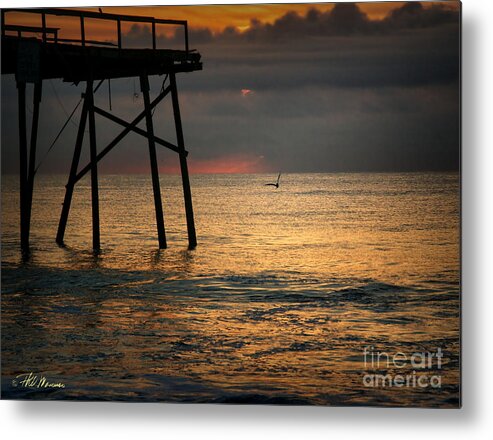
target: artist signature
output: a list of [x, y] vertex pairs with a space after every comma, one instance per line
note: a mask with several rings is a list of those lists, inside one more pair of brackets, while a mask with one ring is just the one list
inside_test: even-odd
[[65, 388], [65, 384], [61, 382], [50, 382], [45, 376], [41, 375], [37, 375], [32, 372], [17, 375], [12, 381], [12, 387], [33, 388]]

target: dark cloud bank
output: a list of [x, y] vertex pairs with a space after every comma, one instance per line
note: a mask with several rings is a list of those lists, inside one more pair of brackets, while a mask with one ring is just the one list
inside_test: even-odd
[[[268, 169], [287, 171], [389, 171], [457, 170], [459, 165], [459, 125], [460, 13], [442, 6], [424, 7], [417, 1], [394, 10], [382, 20], [370, 20], [354, 3], [337, 4], [331, 11], [321, 12], [314, 8], [303, 17], [291, 11], [271, 24], [252, 19], [250, 28], [242, 33], [231, 27], [215, 34], [208, 29], [190, 29], [190, 43], [203, 55], [204, 71], [180, 76], [179, 81], [186, 139], [193, 158], [200, 160], [238, 155], [263, 158]], [[2, 166], [5, 171], [16, 170], [15, 133], [15, 87], [11, 81], [4, 81], [2, 109]], [[144, 139], [131, 136], [102, 168], [108, 171], [125, 170], [125, 163], [141, 161], [144, 167], [148, 159], [139, 151], [146, 147]], [[119, 107], [116, 113], [128, 119], [139, 110], [131, 98], [132, 80], [114, 81], [113, 108]], [[45, 104], [54, 108], [44, 121], [46, 128], [41, 136], [47, 145], [65, 119], [52, 96], [45, 92]], [[150, 30], [136, 24], [123, 39], [126, 46], [149, 46]], [[158, 110], [157, 134], [174, 141], [170, 108]], [[72, 146], [62, 153], [60, 160], [50, 162], [44, 170], [67, 172]], [[56, 85], [69, 102], [76, 101], [81, 87]], [[182, 43], [182, 36], [178, 33], [172, 37], [159, 36], [159, 47], [172, 47]], [[117, 129], [101, 121], [101, 146]], [[72, 145], [76, 130], [73, 126], [64, 141]], [[156, 93], [162, 79], [156, 78], [152, 84]], [[253, 90], [246, 97], [241, 94], [242, 89]], [[171, 160], [169, 156], [161, 155], [163, 161]]]
[[[209, 28], [191, 28], [189, 32], [192, 44], [201, 44], [220, 41], [277, 42], [283, 41], [291, 42], [295, 39], [317, 36], [386, 35], [395, 34], [406, 30], [427, 28], [450, 24], [458, 25], [459, 13], [442, 5], [435, 5], [426, 8], [419, 2], [409, 2], [399, 8], [392, 10], [383, 20], [372, 20], [354, 3], [337, 3], [332, 10], [323, 12], [313, 7], [304, 16], [292, 11], [287, 13], [272, 23], [264, 23], [255, 18], [251, 19], [249, 28], [242, 32], [234, 27], [228, 27], [217, 33], [213, 33]], [[126, 36], [128, 42], [148, 44], [151, 38], [150, 28], [145, 25], [134, 24]], [[179, 27], [173, 37], [160, 36], [161, 43], [168, 45], [174, 42], [179, 43], [183, 41], [183, 35]]]

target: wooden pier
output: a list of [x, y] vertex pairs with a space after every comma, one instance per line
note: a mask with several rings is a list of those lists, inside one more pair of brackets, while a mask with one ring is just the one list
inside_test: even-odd
[[[19, 147], [20, 177], [20, 226], [21, 248], [24, 253], [29, 253], [29, 239], [36, 161], [37, 137], [43, 80], [56, 78], [76, 84], [85, 83], [85, 91], [81, 94], [82, 107], [72, 160], [56, 238], [58, 244], [63, 245], [75, 184], [89, 172], [91, 180], [93, 250], [97, 252], [100, 248], [99, 194], [98, 181], [98, 162], [110, 152], [130, 131], [147, 138], [154, 198], [159, 249], [167, 246], [156, 150], [156, 143], [179, 154], [186, 214], [189, 247], [193, 249], [197, 245], [192, 201], [183, 131], [180, 112], [176, 77], [178, 73], [202, 70], [201, 55], [189, 49], [187, 22], [182, 20], [166, 20], [149, 17], [110, 14], [69, 9], [3, 9], [1, 13], [2, 61], [2, 74], [15, 74], [18, 93]], [[95, 105], [94, 94], [103, 81], [130, 77], [139, 78], [144, 108], [130, 123]], [[176, 133], [177, 146], [154, 135], [153, 110], [167, 95], [171, 96]], [[152, 48], [146, 49], [123, 48], [122, 43], [122, 26], [125, 22], [142, 23], [151, 27]], [[183, 26], [184, 37], [183, 50], [157, 49], [156, 25]], [[103, 20], [113, 22], [116, 30], [115, 42], [88, 40], [86, 36], [86, 19]], [[124, 129], [107, 145], [98, 151], [96, 131], [96, 114], [121, 125]], [[80, 39], [60, 38], [60, 28], [46, 26], [48, 16], [79, 18], [80, 25]], [[28, 155], [26, 112], [26, 84], [33, 84], [33, 113]], [[169, 83], [151, 102], [148, 77], [153, 75], [165, 75]], [[8, 24], [10, 13], [36, 14], [39, 18], [41, 25]], [[79, 170], [79, 164], [87, 124], [89, 129], [90, 162]], [[146, 124], [146, 131], [136, 126], [143, 118]]]

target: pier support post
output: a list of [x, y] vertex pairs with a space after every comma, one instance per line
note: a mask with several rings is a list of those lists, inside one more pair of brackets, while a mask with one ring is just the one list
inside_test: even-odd
[[18, 99], [18, 117], [19, 139], [19, 162], [20, 170], [19, 174], [20, 186], [20, 233], [21, 249], [23, 253], [27, 253], [29, 250], [29, 228], [27, 223], [28, 219], [27, 210], [28, 203], [27, 190], [28, 186], [27, 177], [27, 144], [26, 121], [26, 83], [22, 81], [17, 81]]
[[86, 96], [88, 109], [89, 129], [90, 151], [91, 173], [91, 188], [92, 210], [93, 245], [93, 250], [97, 253], [100, 249], [100, 230], [99, 207], [98, 182], [97, 157], [96, 135], [95, 118], [94, 106], [93, 83], [92, 79], [87, 81]]
[[27, 177], [27, 205], [26, 209], [27, 221], [27, 235], [29, 240], [33, 196], [34, 184], [36, 154], [39, 119], [39, 113], [42, 91], [42, 80], [39, 81], [34, 84], [33, 101], [33, 111], [30, 144], [29, 165], [29, 169]]
[[171, 72], [170, 75], [170, 81], [176, 134], [178, 147], [180, 151], [179, 155], [185, 206], [189, 246], [190, 249], [195, 248], [197, 244], [191, 191], [189, 177], [187, 162], [187, 155], [184, 144], [183, 128], [182, 127], [177, 88], [175, 72]]
[[159, 248], [164, 250], [167, 246], [165, 233], [164, 220], [161, 195], [156, 150], [155, 146], [153, 124], [149, 93], [149, 83], [147, 74], [142, 74], [140, 77], [141, 90], [143, 95], [147, 133], [152, 180], [154, 197]]
[[75, 147], [68, 181], [66, 187], [65, 198], [62, 207], [62, 211], [57, 232], [56, 241], [59, 245], [63, 245], [65, 232], [72, 200], [74, 189], [76, 182], [76, 177], [81, 154], [82, 147], [88, 112], [87, 101], [84, 94], [83, 97], [83, 103], [77, 135]]

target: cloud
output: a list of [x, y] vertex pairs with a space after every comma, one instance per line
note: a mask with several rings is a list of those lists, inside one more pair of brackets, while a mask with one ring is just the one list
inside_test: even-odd
[[251, 41], [265, 40], [269, 41], [283, 39], [290, 39], [317, 35], [321, 36], [350, 35], [370, 32], [375, 23], [369, 20], [366, 14], [362, 12], [356, 4], [352, 3], [337, 3], [332, 10], [325, 12], [321, 12], [315, 8], [309, 10], [304, 17], [295, 12], [289, 12], [275, 21], [273, 24], [263, 23], [257, 20], [252, 20], [249, 29], [242, 33], [235, 36]]
[[[189, 28], [189, 38], [192, 45], [200, 45], [215, 42], [276, 42], [285, 41], [289, 42], [310, 37], [323, 37], [369, 35], [385, 35], [397, 33], [411, 29], [436, 27], [448, 24], [459, 25], [459, 11], [450, 8], [445, 5], [434, 4], [426, 8], [419, 2], [408, 2], [399, 8], [393, 9], [383, 20], [372, 20], [360, 9], [356, 3], [336, 3], [333, 9], [323, 12], [315, 8], [309, 9], [305, 15], [301, 15], [294, 11], [289, 11], [272, 23], [265, 23], [252, 17], [248, 28], [242, 32], [234, 27], [227, 27], [220, 32], [214, 33], [208, 28]], [[130, 46], [149, 46], [151, 39], [151, 35], [149, 27], [145, 25], [134, 24], [124, 38], [124, 42]], [[183, 28], [177, 28], [173, 35], [167, 36], [162, 34], [158, 36], [158, 43], [167, 46], [183, 43]]]
[[457, 25], [446, 25], [435, 28], [426, 28], [397, 35], [390, 39], [381, 35], [355, 36], [337, 36], [295, 41], [288, 45], [277, 44], [273, 42], [232, 44], [220, 43], [203, 45], [200, 50], [205, 68], [200, 73], [184, 76], [181, 83], [188, 91], [252, 89], [258, 91], [275, 89], [287, 91], [293, 89], [316, 86], [325, 87], [343, 87], [361, 89], [387, 87], [412, 87], [436, 84], [457, 84], [460, 72], [459, 31]]
[[444, 5], [433, 5], [428, 8], [424, 8], [422, 4], [418, 2], [408, 2], [400, 8], [393, 10], [381, 23], [382, 27], [392, 30], [401, 29], [411, 29], [433, 27], [444, 25], [450, 23], [458, 24], [459, 18], [459, 11], [446, 8]]
[[205, 160], [208, 156], [219, 157], [234, 151], [264, 157], [271, 170], [281, 168], [286, 171], [403, 171], [424, 169], [445, 170], [454, 169], [458, 166], [459, 114], [458, 90], [454, 85], [410, 88], [361, 89], [335, 88], [326, 89], [315, 86], [309, 89], [293, 90], [289, 93], [272, 90], [254, 95], [251, 100], [243, 100], [236, 91], [201, 93], [193, 92], [182, 94], [184, 119], [187, 127], [187, 140], [194, 157]]
[[250, 41], [268, 41], [284, 39], [290, 40], [313, 36], [346, 36], [383, 34], [396, 33], [410, 29], [434, 27], [452, 23], [458, 25], [459, 11], [452, 10], [443, 5], [434, 5], [425, 9], [420, 2], [409, 2], [398, 8], [393, 10], [382, 20], [370, 20], [366, 14], [354, 3], [337, 3], [332, 10], [321, 12], [315, 8], [310, 9], [304, 17], [295, 12], [289, 12], [275, 21], [273, 24], [263, 23], [257, 20], [252, 20], [249, 29], [242, 33], [232, 33], [231, 30], [218, 36], [220, 38], [227, 38], [232, 36]]
[[[444, 84], [457, 81], [459, 73], [459, 12], [442, 5], [423, 6], [418, 2], [411, 2], [393, 10], [381, 20], [370, 20], [355, 3], [339, 3], [331, 10], [323, 12], [315, 8], [311, 9], [304, 15], [289, 11], [271, 24], [252, 19], [249, 29], [243, 32], [231, 26], [215, 34], [208, 29], [190, 29], [190, 45], [201, 53], [205, 71], [184, 82], [186, 88], [200, 90], [237, 89], [284, 89], [317, 85], [325, 87], [349, 87], [353, 88], [405, 86], [410, 87], [434, 84]], [[134, 25], [126, 37], [131, 45], [143, 45], [150, 40], [150, 30], [144, 26]], [[173, 36], [158, 36], [158, 47], [168, 47], [179, 48], [183, 41], [183, 36], [178, 29]]]

